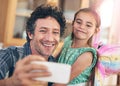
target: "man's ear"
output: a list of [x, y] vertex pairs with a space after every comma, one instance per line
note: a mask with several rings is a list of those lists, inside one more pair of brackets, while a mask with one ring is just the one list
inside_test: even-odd
[[29, 31], [27, 34], [28, 34], [29, 39], [33, 39], [33, 33], [32, 35]]

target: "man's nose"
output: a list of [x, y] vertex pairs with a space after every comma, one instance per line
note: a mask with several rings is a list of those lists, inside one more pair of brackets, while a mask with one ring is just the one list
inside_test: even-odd
[[54, 37], [53, 33], [50, 32], [46, 34], [46, 39], [49, 41], [53, 41]]

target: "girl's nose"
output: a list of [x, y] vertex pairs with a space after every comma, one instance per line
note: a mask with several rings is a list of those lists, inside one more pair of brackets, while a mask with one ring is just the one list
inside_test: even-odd
[[86, 27], [84, 26], [86, 25], [82, 24], [81, 23], [80, 28], [84, 29]]

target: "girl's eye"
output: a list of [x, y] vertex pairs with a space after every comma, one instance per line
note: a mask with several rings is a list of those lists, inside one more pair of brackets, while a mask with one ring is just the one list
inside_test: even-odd
[[83, 22], [79, 21], [76, 21], [77, 24], [81, 24]]
[[81, 24], [81, 22], [76, 22], [79, 24]]
[[92, 25], [85, 25], [88, 27], [92, 27]]

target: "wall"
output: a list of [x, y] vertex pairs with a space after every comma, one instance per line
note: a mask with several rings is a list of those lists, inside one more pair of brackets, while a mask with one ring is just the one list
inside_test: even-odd
[[3, 42], [4, 34], [5, 23], [6, 17], [7, 8], [8, 4], [7, 6], [8, 2], [8, 0], [0, 0], [0, 42]]

